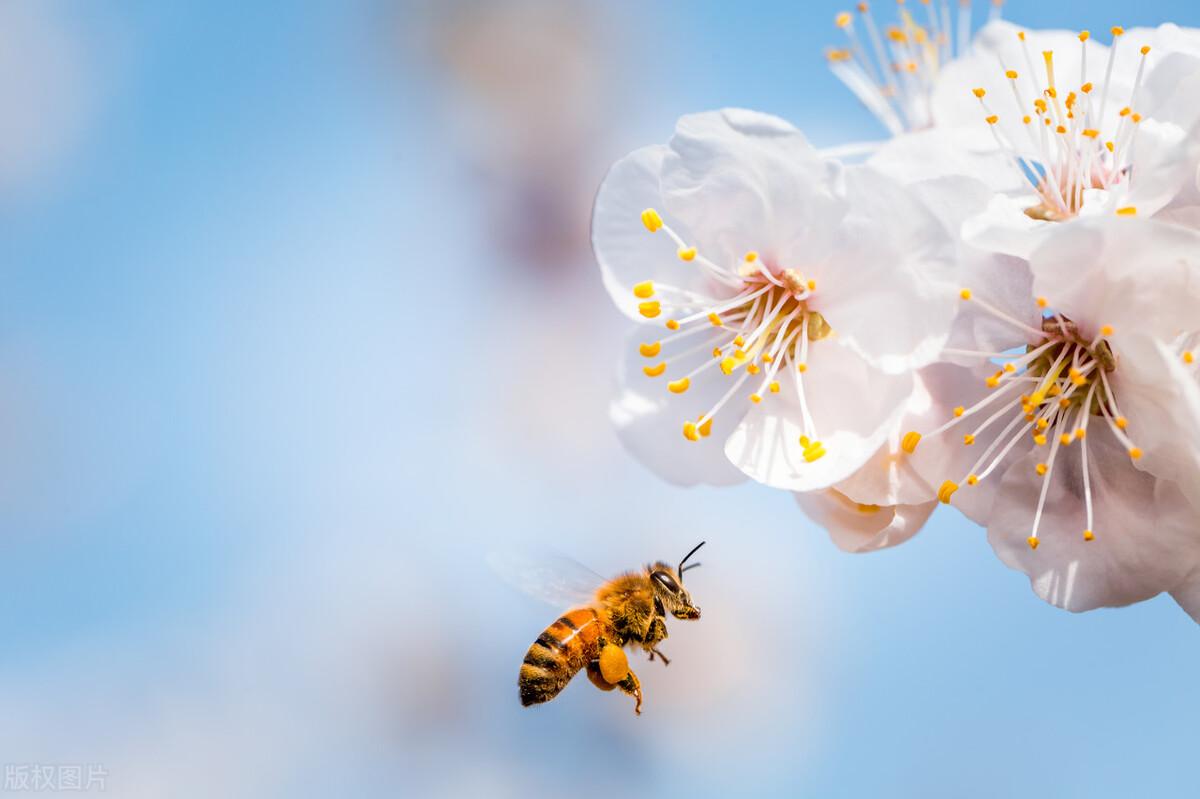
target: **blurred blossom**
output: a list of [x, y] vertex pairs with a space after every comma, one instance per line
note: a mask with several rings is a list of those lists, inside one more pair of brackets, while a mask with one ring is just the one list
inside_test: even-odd
[[454, 0], [431, 4], [417, 29], [421, 42], [406, 41], [429, 59], [440, 91], [435, 112], [444, 120], [449, 143], [462, 157], [470, 182], [463, 199], [482, 206], [484, 225], [504, 262], [551, 273], [574, 268], [587, 257], [588, 214], [596, 185], [605, 167], [604, 147], [612, 124], [605, 107], [619, 73], [619, 45], [605, 21], [605, 5], [573, 0], [516, 0], [502, 4], [475, 0]]

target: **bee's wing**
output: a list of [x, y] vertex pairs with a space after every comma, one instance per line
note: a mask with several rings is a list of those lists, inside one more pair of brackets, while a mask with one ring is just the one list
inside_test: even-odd
[[490, 553], [487, 558], [489, 565], [496, 574], [521, 592], [561, 609], [588, 605], [594, 602], [596, 590], [605, 582], [605, 578], [573, 559], [553, 553], [541, 552], [532, 553], [507, 551]]

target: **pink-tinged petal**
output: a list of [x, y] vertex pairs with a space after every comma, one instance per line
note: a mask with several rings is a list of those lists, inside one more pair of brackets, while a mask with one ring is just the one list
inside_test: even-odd
[[796, 494], [797, 501], [803, 511], [816, 523], [825, 529], [838, 549], [852, 553], [866, 553], [898, 545], [912, 538], [926, 522], [936, 507], [937, 501], [916, 505], [878, 506], [856, 503], [834, 489]]
[[[1180, 606], [1195, 622], [1200, 623], [1200, 571], [1189, 575], [1174, 589], [1170, 592], [1172, 597]], [[1197, 526], [1200, 527], [1200, 521]]]
[[1028, 575], [1035, 593], [1049, 603], [1076, 612], [1107, 606], [1120, 606], [1147, 599], [1177, 586], [1200, 565], [1200, 539], [1195, 530], [1195, 513], [1177, 486], [1135, 469], [1121, 444], [1102, 425], [1091, 426], [1087, 439], [1094, 516], [1093, 540], [1085, 540], [1086, 521], [1081, 464], [1081, 449], [1077, 444], [1060, 450], [1052, 472], [1035, 550], [1028, 542], [1043, 480], [1033, 468], [1043, 455], [1036, 451], [1012, 466], [1005, 476], [990, 515], [987, 538], [1003, 563]]
[[902, 415], [913, 387], [912, 373], [890, 375], [873, 368], [859, 356], [830, 338], [813, 343], [801, 385], [824, 453], [820, 458], [807, 458], [800, 440], [806, 433], [792, 375], [779, 375], [780, 393], [770, 395], [753, 407], [726, 443], [726, 452], [730, 460], [751, 478], [770, 486], [797, 492], [827, 488], [848, 477], [870, 459]]
[[1200, 232], [1152, 220], [1117, 216], [1100, 219], [1083, 219], [1058, 225], [1030, 260], [1036, 294], [1047, 298], [1051, 306], [1077, 324], [1084, 338], [1094, 338], [1104, 325], [1112, 326], [1119, 335], [1135, 331], [1172, 341], [1179, 332], [1195, 326], [1200, 305]]

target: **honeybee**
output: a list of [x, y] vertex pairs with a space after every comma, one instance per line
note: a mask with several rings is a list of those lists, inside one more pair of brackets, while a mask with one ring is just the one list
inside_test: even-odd
[[[516, 567], [493, 560], [493, 566], [525, 591], [545, 599], [572, 596], [583, 600], [578, 607], [568, 611], [543, 631], [528, 649], [519, 672], [518, 685], [521, 705], [528, 706], [553, 700], [580, 670], [584, 668], [590, 681], [603, 692], [618, 688], [635, 699], [635, 714], [640, 715], [643, 698], [640, 680], [630, 667], [623, 648], [640, 645], [652, 661], [657, 657], [666, 666], [670, 661], [657, 647], [667, 636], [666, 614], [682, 620], [699, 620], [700, 612], [683, 585], [683, 574], [701, 563], [685, 564], [702, 545], [703, 541], [685, 555], [676, 568], [659, 560], [638, 572], [627, 572], [607, 581], [593, 573], [570, 582], [562, 573], [549, 574], [546, 569]], [[590, 582], [594, 589], [590, 592], [582, 588]]]

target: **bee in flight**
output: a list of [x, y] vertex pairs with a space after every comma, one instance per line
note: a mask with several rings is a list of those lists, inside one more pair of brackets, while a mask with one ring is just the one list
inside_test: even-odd
[[[668, 613], [680, 620], [699, 620], [700, 612], [683, 586], [683, 573], [702, 564], [684, 565], [705, 542], [699, 543], [673, 568], [662, 561], [646, 566], [641, 572], [628, 572], [606, 582], [596, 574], [568, 586], [561, 575], [546, 575], [545, 570], [512, 568], [509, 564], [492, 561], [495, 568], [529, 593], [549, 599], [568, 595], [585, 600], [577, 608], [570, 610], [543, 631], [528, 650], [520, 668], [518, 686], [523, 707], [552, 700], [581, 669], [585, 669], [590, 682], [603, 691], [619, 688], [636, 699], [635, 713], [640, 715], [643, 696], [639, 679], [630, 668], [624, 649], [628, 646], [640, 646], [653, 662], [656, 656], [666, 665], [670, 662], [657, 647], [667, 636], [665, 617]], [[581, 586], [601, 582], [589, 599]]]

